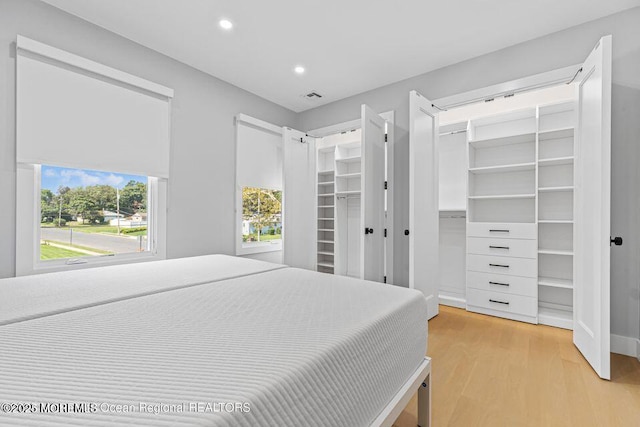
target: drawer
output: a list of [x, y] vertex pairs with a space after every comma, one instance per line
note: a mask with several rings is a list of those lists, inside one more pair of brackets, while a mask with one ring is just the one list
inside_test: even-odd
[[474, 289], [467, 289], [466, 299], [468, 306], [473, 306], [514, 314], [535, 317], [538, 311], [538, 300], [534, 297], [507, 294], [498, 292]]
[[467, 270], [471, 271], [498, 274], [502, 274], [537, 278], [538, 275], [537, 260], [528, 258], [518, 258], [482, 255], [467, 254]]
[[537, 258], [537, 240], [517, 239], [469, 237], [467, 237], [467, 253], [472, 254], [502, 256], [528, 258]]
[[482, 290], [500, 292], [508, 294], [527, 296], [537, 298], [538, 287], [537, 278], [516, 276], [468, 271], [466, 279], [467, 287]]
[[489, 237], [506, 238], [529, 239], [537, 239], [537, 228], [536, 224], [528, 223], [476, 223], [467, 223], [467, 236], [472, 237]]

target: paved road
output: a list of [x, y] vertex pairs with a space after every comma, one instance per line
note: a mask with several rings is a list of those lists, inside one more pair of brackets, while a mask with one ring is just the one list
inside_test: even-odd
[[[89, 233], [85, 233], [74, 230], [72, 234], [73, 244], [89, 248], [93, 248], [116, 253], [127, 253], [138, 252], [139, 248], [139, 242], [137, 237], [133, 239], [129, 237], [112, 236], [103, 234]], [[41, 240], [52, 240], [62, 243], [69, 244], [70, 240], [70, 229], [41, 228]]]

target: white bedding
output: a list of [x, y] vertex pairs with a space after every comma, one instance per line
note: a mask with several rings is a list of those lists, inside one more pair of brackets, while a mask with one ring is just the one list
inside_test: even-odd
[[[0, 402], [85, 402], [130, 405], [137, 412], [103, 412], [101, 405], [95, 413], [19, 414], [0, 414], [0, 425], [119, 425], [298, 426], [311, 425], [356, 427], [369, 425], [423, 360], [426, 347], [426, 303], [420, 292], [342, 277], [219, 256], [225, 266], [237, 265], [255, 273], [213, 282], [151, 293], [106, 303], [94, 300], [87, 307], [0, 326]], [[210, 412], [206, 404], [216, 402], [249, 403], [249, 412]], [[140, 413], [141, 403], [162, 413]], [[156, 404], [175, 405], [165, 413]], [[0, 289], [15, 279], [0, 280]], [[202, 403], [198, 411], [191, 405]], [[177, 414], [178, 406], [186, 410]]]

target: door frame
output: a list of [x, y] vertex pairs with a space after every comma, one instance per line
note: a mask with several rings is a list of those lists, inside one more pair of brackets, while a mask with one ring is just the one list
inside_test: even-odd
[[[387, 180], [388, 184], [387, 193], [387, 214], [386, 218], [387, 232], [387, 238], [385, 246], [385, 267], [387, 283], [394, 283], [393, 265], [394, 253], [393, 255], [394, 243], [393, 217], [394, 209], [393, 199], [394, 189], [394, 180], [390, 178], [394, 176], [394, 151], [393, 147], [394, 141], [395, 119], [395, 114], [394, 109], [378, 114], [389, 123], [387, 131], [388, 138], [387, 145]], [[305, 131], [310, 136], [322, 138], [334, 134], [361, 128], [361, 118]]]

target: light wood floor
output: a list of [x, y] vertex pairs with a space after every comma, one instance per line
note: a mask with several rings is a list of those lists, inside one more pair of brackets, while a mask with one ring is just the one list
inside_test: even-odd
[[[551, 426], [602, 427], [607, 426], [640, 427], [640, 362], [633, 358], [612, 354], [612, 381], [600, 380], [573, 345], [571, 331], [539, 325], [532, 325], [468, 312], [440, 305], [440, 314], [429, 322], [428, 354], [432, 359], [432, 427], [455, 426]], [[397, 427], [416, 426], [416, 396], [395, 423]]]

